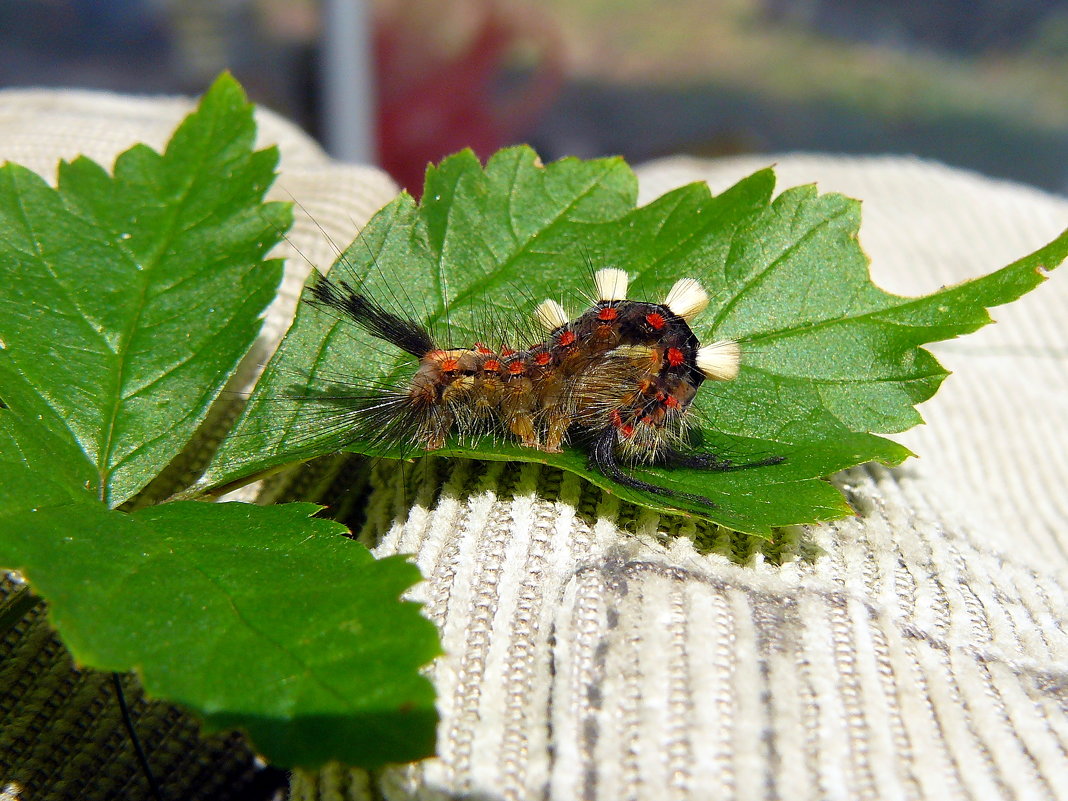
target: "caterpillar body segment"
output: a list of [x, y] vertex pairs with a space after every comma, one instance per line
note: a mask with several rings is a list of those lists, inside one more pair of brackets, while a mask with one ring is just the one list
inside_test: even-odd
[[[366, 331], [417, 358], [419, 364], [407, 387], [391, 389], [389, 402], [374, 407], [374, 434], [383, 438], [402, 432], [428, 451], [442, 447], [450, 436], [465, 438], [491, 434], [512, 436], [523, 446], [556, 453], [568, 440], [588, 450], [591, 465], [621, 485], [713, 505], [707, 498], [679, 493], [637, 480], [622, 470], [620, 464], [686, 464], [716, 471], [778, 463], [781, 457], [739, 466], [709, 454], [685, 455], [689, 432], [687, 413], [704, 380], [731, 380], [738, 374], [739, 348], [732, 340], [702, 345], [688, 324], [708, 303], [707, 293], [695, 279], [679, 279], [661, 304], [627, 299], [627, 273], [610, 267], [594, 274], [597, 302], [572, 320], [557, 301], [546, 300], [537, 307], [534, 320], [548, 333], [544, 340], [522, 349], [473, 343], [470, 348], [441, 347], [421, 323], [389, 311], [347, 283], [320, 277], [310, 289], [310, 304], [331, 308]], [[368, 430], [355, 418], [355, 429], [364, 435]]]

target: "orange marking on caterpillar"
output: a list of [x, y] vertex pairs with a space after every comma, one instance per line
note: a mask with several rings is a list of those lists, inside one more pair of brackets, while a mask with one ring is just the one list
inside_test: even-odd
[[654, 330], [659, 330], [663, 329], [667, 322], [661, 313], [653, 312], [646, 315], [645, 320]]
[[685, 357], [683, 353], [679, 348], [671, 347], [667, 349], [666, 357], [668, 362], [671, 366], [676, 367], [681, 365], [685, 362]]
[[598, 316], [599, 319], [606, 322], [616, 320], [619, 312], [613, 307], [605, 307], [599, 311]]
[[571, 331], [565, 331], [560, 334], [558, 342], [562, 346], [569, 346], [575, 343], [576, 339], [576, 335]]

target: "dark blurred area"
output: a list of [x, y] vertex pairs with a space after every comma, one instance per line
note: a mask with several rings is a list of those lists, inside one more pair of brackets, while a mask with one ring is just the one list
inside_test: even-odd
[[352, 0], [0, 0], [0, 87], [80, 87], [139, 93], [200, 93], [223, 68], [233, 71], [254, 100], [298, 122], [340, 158], [377, 162], [410, 189], [418, 189], [425, 164], [468, 145], [484, 157], [505, 144], [528, 141], [546, 158], [622, 154], [633, 162], [673, 153], [716, 155], [797, 150], [851, 153], [910, 153], [1063, 192], [1068, 183], [1068, 0], [675, 0], [669, 4], [645, 0], [379, 0], [370, 4]]
[[969, 55], [977, 55], [991, 49], [1012, 50], [1037, 36], [1043, 24], [1060, 4], [1046, 0], [942, 0], [936, 3], [925, 0], [901, 0], [894, 2], [875, 0], [827, 0], [823, 2], [804, 2], [800, 0], [765, 0], [768, 20], [804, 25], [826, 34], [854, 41], [910, 47], [921, 46]]

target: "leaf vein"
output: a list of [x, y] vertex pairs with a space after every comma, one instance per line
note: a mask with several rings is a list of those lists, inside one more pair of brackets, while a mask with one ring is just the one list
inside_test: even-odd
[[[716, 312], [712, 326], [713, 330], [718, 329], [727, 316], [741, 301], [745, 296], [775, 273], [776, 269], [813, 237], [833, 222], [848, 214], [848, 210], [844, 209], [828, 217], [821, 218], [818, 223], [810, 228], [800, 237], [796, 239], [782, 252], [760, 270], [755, 276], [751, 273], [742, 283], [738, 291], [724, 304]], [[735, 235], [740, 232], [736, 228]]]
[[[516, 242], [515, 250], [503, 261], [496, 264], [493, 272], [485, 275], [481, 281], [471, 283], [467, 291], [462, 292], [452, 299], [452, 305], [460, 305], [466, 303], [470, 297], [477, 293], [482, 294], [497, 283], [497, 275], [507, 274], [508, 269], [520, 256], [524, 255], [532, 242], [536, 240], [536, 236], [529, 236]], [[613, 170], [606, 165], [598, 174], [591, 178], [573, 199], [544, 221], [540, 230], [542, 234], [563, 220], [579, 203], [587, 198], [602, 182], [605, 176]], [[439, 265], [443, 256], [439, 255]]]

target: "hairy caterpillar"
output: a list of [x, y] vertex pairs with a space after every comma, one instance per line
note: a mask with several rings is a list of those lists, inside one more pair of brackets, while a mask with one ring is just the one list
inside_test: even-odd
[[419, 360], [409, 383], [346, 399], [354, 436], [415, 443], [430, 451], [442, 447], [450, 436], [510, 435], [525, 446], [556, 454], [567, 441], [586, 449], [592, 467], [622, 486], [714, 506], [703, 496], [677, 492], [638, 479], [623, 470], [623, 465], [662, 464], [726, 471], [781, 463], [782, 456], [740, 464], [713, 454], [688, 452], [690, 426], [687, 417], [698, 389], [705, 380], [732, 380], [738, 373], [740, 354], [736, 341], [724, 340], [702, 346], [688, 324], [709, 304], [708, 295], [698, 281], [688, 277], [677, 281], [660, 304], [627, 299], [628, 275], [622, 270], [607, 267], [594, 273], [595, 299], [591, 307], [572, 320], [558, 302], [547, 299], [537, 306], [534, 317], [547, 336], [526, 348], [490, 347], [476, 341], [466, 348], [442, 347], [423, 324], [391, 311], [350, 283], [319, 276], [310, 284], [308, 302], [328, 309]]

